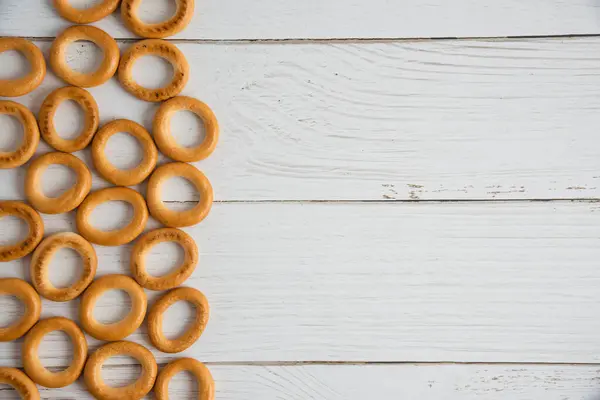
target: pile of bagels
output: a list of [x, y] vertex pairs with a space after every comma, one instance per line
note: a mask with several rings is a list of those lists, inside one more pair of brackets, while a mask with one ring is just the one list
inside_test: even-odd
[[[54, 74], [70, 85], [53, 91], [43, 101], [37, 119], [29, 109], [14, 101], [0, 100], [0, 113], [16, 117], [23, 125], [24, 138], [16, 151], [0, 152], [0, 168], [25, 168], [25, 193], [28, 203], [17, 201], [0, 201], [0, 217], [15, 216], [28, 223], [28, 236], [17, 244], [0, 246], [0, 261], [5, 263], [31, 254], [30, 267], [31, 283], [15, 278], [0, 279], [0, 295], [16, 296], [26, 307], [24, 315], [10, 326], [0, 329], [0, 341], [11, 341], [24, 337], [21, 352], [24, 371], [8, 367], [0, 367], [0, 382], [12, 385], [24, 399], [40, 399], [37, 385], [59, 389], [75, 382], [81, 374], [89, 392], [97, 399], [141, 399], [153, 389], [156, 399], [168, 399], [168, 385], [171, 378], [180, 371], [188, 371], [198, 379], [199, 400], [214, 399], [214, 381], [205, 365], [192, 358], [176, 359], [159, 369], [153, 353], [144, 346], [124, 339], [136, 331], [147, 317], [148, 340], [160, 351], [167, 353], [183, 352], [196, 342], [208, 323], [209, 306], [204, 294], [193, 288], [180, 286], [191, 276], [198, 262], [198, 248], [192, 237], [178, 228], [192, 226], [202, 221], [210, 211], [213, 200], [212, 187], [205, 175], [189, 163], [206, 159], [216, 147], [219, 131], [216, 117], [207, 105], [196, 99], [179, 95], [188, 81], [190, 70], [183, 53], [173, 44], [161, 39], [181, 31], [192, 19], [195, 0], [177, 0], [177, 10], [169, 20], [155, 24], [145, 24], [136, 14], [142, 0], [105, 0], [90, 9], [75, 9], [65, 0], [53, 0], [56, 11], [64, 18], [75, 23], [57, 36], [50, 49], [49, 64]], [[151, 102], [162, 102], [153, 119], [153, 136], [141, 125], [131, 120], [117, 119], [100, 126], [99, 106], [86, 88], [99, 86], [116, 75], [123, 87], [136, 98]], [[18, 97], [31, 92], [41, 84], [46, 74], [46, 65], [43, 54], [32, 42], [21, 38], [0, 38], [0, 51], [15, 50], [27, 57], [31, 70], [21, 78], [0, 80], [0, 97]], [[54, 331], [63, 331], [71, 338], [74, 353], [71, 364], [63, 371], [53, 372], [43, 366], [37, 353], [43, 336]], [[174, 68], [173, 78], [167, 86], [156, 89], [142, 87], [132, 77], [132, 65], [143, 55], [154, 55], [166, 59]], [[135, 137], [143, 149], [143, 159], [132, 169], [119, 169], [108, 161], [105, 151], [108, 140], [117, 132], [125, 132]], [[48, 276], [49, 263], [56, 250], [69, 248], [79, 253], [82, 263], [81, 277], [68, 287], [58, 288], [51, 283]], [[93, 244], [116, 247], [135, 241], [130, 256], [131, 276], [115, 274], [96, 278], [98, 260]], [[160, 277], [149, 275], [145, 265], [145, 256], [152, 247], [161, 242], [175, 242], [183, 248], [185, 257], [176, 270]], [[101, 374], [102, 365], [110, 356], [129, 355], [141, 363], [142, 371], [136, 382], [123, 387], [111, 387], [103, 381]], [[179, 110], [191, 111], [203, 121], [206, 133], [204, 141], [196, 147], [183, 147], [176, 142], [170, 131], [170, 118]], [[119, 230], [105, 231], [95, 228], [90, 222], [90, 215], [97, 206], [107, 201], [125, 201], [134, 209], [131, 222]], [[200, 201], [189, 210], [174, 210], [167, 207], [161, 198], [161, 184], [175, 175], [192, 182], [200, 194]], [[93, 315], [95, 303], [104, 292], [112, 289], [124, 290], [131, 299], [131, 308], [126, 317], [113, 324], [101, 324]], [[103, 60], [95, 72], [83, 73], [72, 70], [66, 62], [66, 50], [70, 43], [80, 40], [91, 41], [103, 50]], [[75, 101], [84, 110], [85, 122], [76, 139], [66, 139], [59, 136], [53, 122], [57, 107], [65, 100]], [[180, 299], [195, 305], [195, 317], [190, 327], [176, 339], [166, 339], [162, 325], [164, 311]], [[97, 21], [114, 12], [120, 4], [122, 21], [132, 32], [147, 39], [134, 43], [121, 55], [116, 41], [103, 30], [86, 24]], [[46, 197], [41, 188], [41, 176], [49, 165], [60, 164], [72, 169], [77, 176], [76, 183], [59, 197]], [[64, 317], [41, 318], [41, 296], [51, 301], [66, 302], [79, 298], [79, 324]], [[63, 232], [44, 237], [44, 223], [39, 213], [57, 214], [75, 211], [77, 232]], [[87, 165], [73, 154], [89, 146], [91, 150], [93, 166], [99, 175], [115, 186], [91, 192], [92, 175]], [[54, 150], [29, 162], [36, 152], [41, 136]], [[97, 339], [108, 342], [90, 354], [84, 332]], [[144, 289], [165, 292], [147, 311], [147, 299]], [[144, 233], [149, 214], [166, 227]], [[146, 181], [147, 186], [146, 198], [129, 187]], [[157, 167], [158, 151], [174, 161]]]

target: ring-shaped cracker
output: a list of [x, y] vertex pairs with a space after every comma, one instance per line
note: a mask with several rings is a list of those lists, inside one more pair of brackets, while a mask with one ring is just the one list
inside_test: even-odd
[[[49, 236], [43, 240], [33, 253], [30, 265], [30, 273], [33, 285], [40, 295], [52, 301], [63, 302], [72, 300], [79, 296], [89, 285], [93, 280], [95, 276], [97, 267], [97, 255], [92, 245], [78, 234], [70, 232], [63, 232]], [[78, 253], [82, 261], [82, 272], [79, 279], [68, 287], [60, 288], [55, 287], [50, 280], [48, 274], [48, 269], [52, 257], [60, 248], [70, 248]]]
[[28, 236], [20, 242], [13, 245], [4, 245], [0, 246], [0, 262], [12, 261], [24, 257], [33, 251], [42, 240], [44, 232], [44, 225], [40, 214], [27, 204], [17, 201], [0, 201], [0, 218], [6, 216], [12, 216], [17, 217], [25, 221], [28, 225]]
[[[101, 245], [108, 246], [117, 246], [131, 242], [143, 232], [148, 218], [148, 210], [144, 198], [137, 192], [129, 188], [123, 187], [110, 187], [90, 193], [87, 197], [81, 204], [77, 210], [76, 223], [79, 233], [90, 242]], [[119, 230], [105, 231], [95, 228], [91, 224], [89, 220], [91, 213], [98, 205], [110, 201], [124, 201], [132, 205], [134, 214], [132, 219], [129, 224]]]
[[[198, 290], [188, 287], [180, 287], [170, 291], [157, 300], [151, 308], [148, 314], [148, 331], [149, 339], [156, 348], [165, 353], [177, 353], [185, 350], [194, 344], [202, 334], [209, 320], [209, 305], [205, 296]], [[191, 326], [181, 335], [175, 339], [167, 339], [163, 332], [162, 325], [164, 312], [173, 304], [179, 301], [187, 301], [195, 306], [195, 317]]]
[[190, 372], [198, 380], [198, 400], [214, 400], [215, 386], [213, 377], [208, 368], [202, 363], [192, 358], [180, 358], [167, 364], [158, 374], [154, 388], [154, 392], [157, 400], [169, 400], [168, 387], [169, 383], [173, 376], [183, 371]]
[[25, 309], [24, 313], [18, 321], [7, 327], [0, 328], [0, 342], [5, 342], [15, 340], [24, 335], [39, 319], [41, 311], [41, 300], [39, 296], [32, 286], [23, 280], [15, 278], [0, 278], [0, 295], [10, 295], [16, 297], [25, 304]]
[[[149, 232], [140, 237], [136, 242], [132, 250], [130, 261], [131, 272], [136, 281], [143, 287], [150, 290], [167, 290], [172, 289], [182, 284], [194, 271], [198, 261], [198, 249], [196, 244], [192, 237], [186, 233], [176, 228], [161, 228]], [[174, 242], [180, 245], [184, 251], [184, 259], [181, 265], [174, 271], [163, 276], [157, 277], [151, 275], [147, 272], [146, 267], [145, 257], [148, 251], [154, 246], [163, 242]]]
[[[97, 171], [108, 181], [118, 186], [130, 186], [138, 184], [145, 180], [152, 172], [156, 165], [158, 157], [158, 151], [152, 138], [143, 126], [133, 121], [124, 119], [120, 119], [112, 121], [101, 128], [96, 135], [92, 143], [92, 160]], [[136, 138], [143, 150], [143, 159], [136, 167], [129, 169], [120, 169], [115, 167], [107, 158], [105, 152], [106, 145], [111, 136], [119, 132], [126, 132]]]
[[[156, 378], [158, 367], [155, 359], [151, 351], [139, 344], [127, 341], [119, 341], [106, 344], [101, 347], [89, 356], [83, 374], [85, 383], [89, 391], [96, 399], [105, 400], [135, 400], [140, 399], [146, 395], [152, 388]], [[112, 387], [106, 384], [102, 378], [102, 365], [108, 358], [121, 355], [127, 355], [136, 359], [141, 365], [142, 371], [140, 377], [132, 384], [122, 387]]]
[[[189, 65], [183, 53], [173, 44], [164, 40], [154, 39], [148, 39], [136, 43], [126, 50], [121, 59], [118, 71], [118, 78], [124, 88], [133, 95], [140, 99], [152, 102], [159, 102], [168, 99], [177, 95], [184, 89], [189, 77]], [[158, 56], [170, 62], [174, 71], [172, 81], [166, 86], [161, 88], [153, 89], [145, 88], [137, 83], [132, 75], [132, 69], [135, 62], [141, 57], [147, 55], [153, 55]]]
[[[81, 374], [87, 357], [87, 352], [88, 346], [84, 334], [74, 321], [63, 317], [54, 317], [41, 320], [26, 334], [22, 348], [22, 358], [25, 371], [30, 378], [38, 384], [50, 388], [59, 388], [67, 386], [76, 381]], [[73, 358], [68, 368], [58, 372], [52, 372], [45, 368], [41, 362], [38, 355], [38, 350], [41, 342], [44, 336], [53, 331], [63, 331], [69, 336], [73, 345]]]
[[34, 382], [24, 373], [18, 369], [9, 367], [0, 367], [0, 383], [7, 384], [13, 387], [19, 394], [22, 399], [31, 400], [39, 400], [40, 398], [39, 392]]
[[14, 168], [23, 165], [32, 157], [36, 150], [39, 142], [40, 135], [37, 122], [34, 116], [28, 108], [18, 103], [11, 101], [0, 101], [0, 114], [10, 115], [18, 119], [23, 126], [23, 137], [20, 147], [11, 152], [6, 152], [0, 151], [0, 169]]
[[[81, 297], [80, 308], [80, 322], [85, 331], [96, 339], [108, 341], [117, 341], [123, 339], [136, 331], [145, 318], [147, 306], [147, 299], [144, 290], [139, 286], [135, 280], [125, 275], [112, 274], [101, 277], [95, 280], [87, 289]], [[125, 291], [131, 299], [131, 309], [127, 316], [120, 321], [110, 324], [104, 324], [97, 321], [94, 317], [93, 313], [95, 304], [99, 297], [105, 292], [112, 289], [119, 289]]]
[[137, 15], [137, 9], [143, 0], [123, 0], [121, 7], [121, 15], [124, 22], [130, 30], [139, 36], [149, 38], [164, 38], [175, 34], [181, 31], [188, 25], [192, 18], [194, 13], [194, 0], [176, 0], [177, 4], [177, 8], [175, 14], [167, 20], [162, 22], [151, 24], [144, 23]]
[[[81, 25], [69, 27], [58, 36], [53, 43], [50, 52], [49, 62], [55, 74], [68, 83], [75, 86], [87, 88], [97, 86], [102, 84], [111, 78], [115, 73], [119, 64], [120, 54], [118, 46], [116, 42], [112, 37], [102, 30], [93, 26]], [[96, 71], [89, 73], [82, 73], [72, 70], [68, 65], [66, 59], [66, 51], [69, 44], [79, 40], [91, 41], [103, 50], [103, 61]]]
[[[219, 126], [215, 115], [209, 107], [204, 103], [197, 99], [185, 96], [178, 96], [168, 100], [162, 104], [157, 111], [154, 120], [153, 127], [155, 142], [163, 154], [177, 161], [188, 162], [194, 162], [202, 160], [208, 157], [214, 150], [217, 144], [219, 135]], [[202, 119], [205, 129], [205, 137], [201, 144], [197, 146], [189, 148], [179, 145], [171, 133], [170, 121], [173, 114], [181, 110], [186, 110], [192, 112]]]
[[[91, 189], [92, 177], [90, 172], [85, 163], [72, 154], [59, 152], [45, 153], [30, 163], [25, 178], [25, 195], [34, 208], [43, 213], [50, 214], [57, 214], [71, 211], [80, 205], [86, 197]], [[58, 197], [48, 197], [43, 193], [41, 179], [44, 171], [51, 165], [56, 164], [64, 165], [68, 167], [76, 173], [77, 179], [74, 185]]]
[[42, 51], [30, 41], [22, 38], [10, 37], [0, 38], [0, 53], [5, 51], [14, 50], [19, 52], [25, 56], [31, 66], [30, 72], [23, 77], [15, 79], [0, 79], [0, 96], [9, 97], [18, 97], [30, 93], [41, 84], [46, 74], [46, 65]]
[[[56, 150], [71, 153], [84, 149], [91, 141], [98, 128], [99, 122], [99, 111], [97, 103], [91, 94], [87, 91], [81, 88], [74, 86], [67, 86], [55, 90], [49, 94], [43, 102], [40, 109], [38, 119], [40, 127], [40, 133], [44, 140]], [[65, 139], [60, 137], [54, 126], [54, 116], [59, 105], [66, 100], [71, 100], [77, 103], [83, 109], [85, 116], [85, 120], [83, 129], [77, 137], [73, 139]]]
[[[193, 166], [189, 164], [178, 162], [163, 165], [157, 168], [153, 173], [148, 181], [147, 196], [147, 202], [150, 213], [156, 219], [165, 225], [171, 227], [182, 227], [194, 225], [202, 221], [208, 214], [212, 206], [213, 200], [213, 190], [209, 181], [203, 173]], [[182, 211], [172, 210], [165, 206], [161, 198], [161, 185], [167, 179], [174, 176], [180, 176], [190, 181], [196, 188], [200, 195], [200, 199], [197, 205], [188, 210]]]
[[84, 9], [76, 8], [70, 5], [70, 0], [54, 0], [54, 5], [60, 16], [76, 24], [85, 24], [98, 21], [115, 11], [121, 0], [105, 0], [95, 6]]

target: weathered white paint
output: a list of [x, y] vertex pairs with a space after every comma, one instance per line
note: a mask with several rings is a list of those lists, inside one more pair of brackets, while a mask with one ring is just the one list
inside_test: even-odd
[[[600, 257], [600, 209], [597, 203], [566, 202], [470, 203], [305, 203], [217, 204], [205, 222], [186, 231], [193, 235], [201, 251], [199, 267], [186, 283], [206, 293], [213, 313], [206, 332], [196, 344], [183, 354], [209, 361], [230, 362], [322, 360], [331, 361], [600, 362], [600, 342], [596, 336], [600, 328], [600, 270], [596, 262]], [[99, 257], [98, 274], [128, 273], [129, 246], [114, 248], [96, 246]], [[62, 315], [76, 319], [78, 301], [62, 304], [44, 301], [43, 315]], [[75, 229], [72, 215], [45, 216], [47, 233]], [[18, 342], [0, 344], [0, 363], [18, 365]], [[27, 277], [27, 259], [2, 265], [2, 276]], [[120, 211], [108, 204], [93, 218], [106, 224], [124, 219]], [[114, 315], [124, 306], [121, 299], [100, 303], [95, 311], [100, 318]], [[172, 312], [168, 333], [178, 332], [190, 314], [184, 307]], [[176, 253], [155, 249], [157, 258], [150, 265], [171, 261]], [[130, 338], [147, 344], [145, 327]], [[42, 356], [50, 364], [56, 361], [56, 355]], [[0, 223], [0, 237], [10, 235]], [[156, 353], [161, 363], [170, 357]], [[151, 303], [158, 295], [148, 292]], [[93, 349], [99, 342], [91, 341]]]
[[[236, 0], [196, 0], [196, 13], [191, 25], [175, 37], [198, 39], [279, 39], [298, 38], [302, 39], [357, 38], [449, 37], [588, 34], [600, 33], [599, 5], [596, 0], [503, 0], [427, 0], [307, 0], [303, 1], [285, 0], [264, 0], [258, 1]], [[39, 36], [54, 36], [71, 23], [59, 17], [49, 0], [1, 0], [0, 5], [0, 35]], [[140, 11], [142, 18], [156, 23], [173, 12], [172, 0], [144, 0]], [[116, 13], [96, 24], [115, 37], [132, 37], [120, 19], [120, 15]], [[73, 0], [82, 5], [86, 2]]]
[[[597, 400], [600, 391], [599, 290], [600, 208], [592, 202], [506, 203], [276, 203], [280, 200], [565, 199], [599, 197], [600, 157], [596, 130], [599, 125], [600, 41], [596, 38], [533, 40], [389, 41], [324, 41], [305, 43], [178, 43], [192, 65], [193, 74], [184, 94], [198, 97], [214, 107], [224, 132], [215, 156], [197, 165], [212, 179], [218, 201], [276, 201], [262, 204], [217, 204], [207, 221], [189, 230], [201, 248], [201, 264], [187, 284], [199, 288], [209, 297], [212, 315], [206, 334], [182, 355], [155, 354], [161, 364], [185, 354], [208, 362], [217, 382], [217, 399], [357, 399]], [[260, 0], [198, 1], [194, 22], [176, 39], [350, 39], [598, 34], [600, 26], [597, 0], [471, 1]], [[56, 16], [49, 0], [0, 0], [0, 35], [51, 37], [70, 24]], [[91, 91], [100, 104], [102, 121], [128, 117], [150, 127], [155, 106], [131, 98], [114, 80]], [[99, 275], [128, 272], [129, 247], [96, 247], [100, 258]], [[69, 360], [69, 345], [60, 334], [51, 334], [44, 340], [40, 353], [46, 366], [64, 366]], [[0, 198], [23, 199], [23, 168], [0, 172]], [[66, 250], [56, 256], [50, 271], [54, 283], [67, 283], [77, 270], [77, 259]], [[96, 314], [103, 322], [122, 315], [128, 300], [113, 291], [99, 301]], [[152, 273], [164, 273], [181, 257], [173, 246], [157, 246], [148, 260]], [[103, 377], [113, 383], [129, 381], [136, 375], [130, 359], [111, 359]], [[181, 332], [194, 310], [177, 303], [166, 315], [169, 337]], [[139, 154], [129, 141], [116, 139], [110, 147], [110, 158], [120, 165], [130, 164]], [[108, 204], [93, 215], [98, 226], [113, 227], [128, 216], [126, 209]], [[37, 111], [45, 95], [62, 84], [50, 73], [41, 88], [17, 100]], [[90, 399], [81, 382], [64, 389], [42, 390], [42, 399]], [[170, 0], [143, 0], [143, 18], [157, 21], [173, 10]], [[439, 364], [281, 365], [299, 361], [425, 361]], [[180, 183], [165, 190], [164, 196], [177, 208], [196, 198], [192, 189]], [[144, 84], [164, 82], [164, 67], [155, 62], [136, 69], [136, 78]], [[63, 315], [77, 320], [78, 301], [61, 304], [44, 301], [43, 316]], [[20, 341], [0, 344], [0, 365], [20, 366]], [[170, 387], [173, 399], [194, 398], [195, 388], [187, 375], [179, 375]], [[45, 217], [47, 233], [76, 229], [72, 214]], [[25, 233], [24, 226], [11, 218], [0, 219], [0, 244]], [[95, 62], [85, 43], [69, 53], [70, 62], [88, 70]], [[96, 24], [116, 37], [131, 38], [116, 14]], [[25, 64], [11, 55], [1, 54], [0, 78], [19, 73]], [[0, 325], [23, 312], [16, 302], [0, 296]], [[28, 259], [2, 265], [2, 275], [28, 279]], [[56, 193], [70, 182], [66, 172], [53, 170], [43, 187]], [[595, 365], [444, 364], [440, 361], [476, 362], [599, 363]], [[74, 130], [80, 120], [63, 114], [56, 119], [62, 130]], [[190, 121], [176, 123], [179, 137], [191, 144]], [[150, 347], [144, 327], [129, 338]], [[14, 123], [0, 117], [0, 132], [15, 131]], [[15, 395], [0, 384], [2, 399]], [[1, 149], [13, 140], [0, 134]], [[50, 42], [37, 42], [47, 54]], [[78, 155], [91, 165], [87, 150]], [[94, 188], [107, 185], [96, 176]], [[91, 351], [101, 343], [90, 338]], [[148, 293], [151, 304], [159, 293]]]
[[[250, 398], [269, 400], [362, 400], [366, 399], [393, 400], [400, 398], [430, 400], [529, 400], [533, 399], [556, 400], [596, 400], [600, 391], [600, 368], [592, 366], [540, 366], [536, 365], [518, 366], [484, 365], [346, 365], [276, 366], [232, 366], [208, 365], [216, 382], [216, 400], [246, 400]], [[42, 399], [92, 399], [82, 381], [58, 390], [40, 388]], [[195, 399], [196, 386], [189, 376], [183, 373], [175, 376], [169, 388], [171, 397], [178, 400]], [[110, 366], [104, 369], [103, 377], [113, 384], [126, 384], [136, 376], [137, 370], [130, 366]], [[8, 392], [2, 392], [2, 399], [13, 398], [6, 396]], [[150, 394], [146, 399], [155, 398]]]
[[[184, 94], [198, 97], [214, 108], [222, 127], [222, 137], [215, 154], [197, 165], [210, 177], [218, 200], [301, 200], [520, 199], [587, 198], [600, 196], [600, 149], [597, 130], [600, 123], [600, 39], [581, 38], [566, 40], [468, 41], [434, 41], [407, 43], [313, 44], [178, 44], [192, 65], [192, 74]], [[91, 91], [100, 105], [102, 122], [117, 118], [130, 118], [150, 128], [156, 105], [134, 99], [113, 80]], [[0, 171], [0, 198], [22, 198], [23, 169]], [[37, 112], [46, 94], [63, 83], [49, 74], [41, 88], [18, 100]], [[159, 63], [150, 64], [138, 70], [138, 79], [149, 83], [163, 78]], [[111, 157], [122, 162], [134, 159], [133, 146], [112, 146]], [[170, 191], [166, 195], [173, 200], [194, 199], [191, 191]], [[65, 113], [57, 122], [61, 127], [73, 124]], [[6, 57], [7, 68], [18, 65], [16, 57]], [[96, 188], [107, 184], [96, 179]], [[74, 62], [87, 63], [85, 56]], [[45, 52], [49, 43], [40, 43]]]

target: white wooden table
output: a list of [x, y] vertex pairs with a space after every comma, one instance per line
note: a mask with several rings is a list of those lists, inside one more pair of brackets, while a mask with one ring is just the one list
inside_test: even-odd
[[[211, 320], [203, 337], [184, 354], [205, 361], [215, 376], [218, 400], [275, 399], [355, 400], [428, 399], [596, 400], [600, 398], [600, 204], [600, 53], [600, 0], [563, 0], [197, 0], [196, 15], [188, 29], [172, 38], [191, 63], [192, 75], [183, 94], [199, 98], [212, 106], [222, 126], [222, 138], [214, 156], [198, 164], [214, 185], [217, 202], [207, 220], [190, 230], [201, 250], [200, 265], [187, 284], [204, 291], [211, 305]], [[55, 35], [69, 24], [55, 14], [49, 0], [0, 0], [0, 36], [30, 36], [46, 54]], [[126, 117], [150, 127], [156, 106], [133, 98], [114, 80], [90, 90], [99, 103], [102, 122]], [[129, 246], [114, 248], [98, 246], [99, 274], [128, 273]], [[62, 335], [47, 336], [40, 354], [46, 366], [59, 367], [69, 362], [69, 343]], [[0, 199], [23, 199], [24, 168], [0, 171]], [[123, 166], [135, 163], [138, 149], [127, 137], [116, 137], [109, 145], [111, 161]], [[111, 359], [103, 377], [116, 385], [136, 378], [132, 359]], [[52, 281], [66, 284], [77, 272], [77, 260], [66, 250], [54, 258]], [[107, 322], [126, 311], [127, 298], [116, 292], [104, 296], [95, 314]], [[93, 223], [112, 229], [128, 217], [128, 210], [118, 203], [98, 208]], [[16, 100], [37, 112], [47, 93], [65, 84], [49, 72], [41, 88]], [[178, 262], [177, 248], [160, 245], [150, 257], [151, 272], [163, 273]], [[143, 60], [134, 72], [140, 83], [155, 84], [169, 74], [157, 60]], [[164, 194], [174, 207], [184, 207], [197, 198], [191, 187], [174, 180]], [[96, 24], [115, 37], [125, 49], [133, 39], [116, 14]], [[61, 390], [39, 389], [45, 399], [89, 399], [81, 381]], [[187, 114], [175, 121], [176, 136], [188, 145], [197, 140], [198, 123]], [[178, 303], [166, 315], [170, 336], [182, 330], [192, 311]], [[144, 0], [142, 10], [147, 20], [160, 20], [174, 9], [166, 0]], [[43, 315], [77, 318], [78, 301], [62, 304], [44, 301]], [[71, 184], [68, 173], [56, 167], [45, 176], [45, 188], [53, 194]], [[173, 399], [195, 398], [193, 381], [183, 373], [170, 385]], [[74, 45], [71, 64], [88, 69], [97, 59], [91, 45]], [[44, 217], [47, 233], [74, 230], [73, 214]], [[20, 342], [0, 344], [0, 365], [20, 366]], [[0, 243], [13, 241], [24, 232], [19, 221], [7, 218], [0, 221]], [[25, 63], [13, 54], [1, 54], [0, 78], [18, 74]], [[18, 126], [6, 118], [0, 119], [0, 148], [13, 147]], [[28, 278], [28, 259], [1, 265], [0, 276]], [[55, 121], [61, 130], [75, 132], [80, 121], [66, 104]], [[21, 312], [17, 302], [1, 299], [0, 322], [7, 323]], [[145, 328], [128, 338], [150, 347]], [[161, 365], [179, 356], [153, 352]], [[96, 175], [95, 189], [109, 185]], [[90, 163], [88, 150], [76, 155]], [[91, 350], [102, 343], [89, 338]], [[0, 399], [15, 393], [0, 390]], [[40, 154], [50, 149], [42, 143]]]

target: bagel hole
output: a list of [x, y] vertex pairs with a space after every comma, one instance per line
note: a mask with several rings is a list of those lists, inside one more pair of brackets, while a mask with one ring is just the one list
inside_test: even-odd
[[91, 8], [101, 4], [104, 0], [69, 0], [69, 5], [74, 8], [81, 10], [83, 10]]
[[78, 40], [69, 44], [66, 51], [66, 58], [67, 64], [71, 70], [84, 74], [90, 74], [96, 71], [100, 66], [104, 57], [104, 53], [102, 49], [93, 42], [84, 40]]
[[174, 375], [169, 382], [168, 387], [169, 399], [191, 400], [198, 399], [199, 386], [197, 378], [193, 374], [188, 371], [181, 371]]
[[98, 299], [95, 305], [93, 313], [95, 319], [102, 324], [113, 324], [125, 319], [131, 310], [131, 298], [124, 290], [118, 289], [111, 289], [104, 292]]
[[[43, 336], [43, 337], [38, 348], [38, 356], [42, 365], [52, 372], [58, 372], [66, 369], [73, 362], [74, 348], [71, 338], [63, 331], [53, 331]], [[46, 361], [52, 361], [51, 364]]]
[[0, 64], [2, 67], [0, 70], [0, 79], [6, 79], [10, 80], [24, 78], [31, 70], [31, 66], [26, 57], [21, 52], [14, 50], [8, 50], [0, 53]]
[[139, 141], [132, 135], [126, 132], [117, 132], [108, 139], [104, 153], [108, 161], [115, 167], [122, 170], [128, 170], [137, 167], [143, 160], [143, 149]]
[[173, 114], [170, 121], [170, 131], [177, 144], [183, 147], [196, 147], [202, 144], [206, 135], [205, 125], [200, 117], [190, 111], [184, 110], [180, 110]]
[[52, 256], [48, 265], [48, 277], [53, 286], [57, 288], [64, 288], [72, 286], [75, 283], [82, 277], [83, 267], [83, 260], [79, 253], [72, 249], [68, 248], [59, 248]]
[[185, 333], [190, 327], [195, 319], [196, 307], [191, 303], [183, 299], [172, 304], [163, 314], [163, 333], [166, 338], [170, 340], [176, 339]]
[[164, 276], [180, 267], [184, 261], [185, 255], [183, 247], [179, 244], [175, 242], [162, 242], [152, 247], [150, 251], [146, 255], [145, 260], [146, 269], [149, 274], [154, 277]]
[[138, 380], [142, 373], [142, 369], [140, 363], [133, 357], [125, 355], [111, 356], [106, 360], [102, 366], [102, 371], [101, 373], [102, 379], [106, 385], [115, 388], [123, 387], [132, 384]]
[[123, 201], [109, 201], [98, 205], [91, 213], [90, 217], [91, 225], [95, 228], [104, 231], [113, 231], [122, 229], [128, 225], [132, 221], [134, 213], [133, 206], [127, 202]]
[[12, 386], [7, 384], [1, 383], [0, 384], [0, 393], [2, 393], [2, 399], [11, 400], [21, 400], [22, 398], [15, 388]]
[[57, 198], [63, 195], [68, 190], [76, 184], [77, 180], [77, 174], [70, 168], [61, 164], [51, 164], [43, 171], [42, 178], [42, 191], [44, 195], [50, 198]]
[[29, 234], [29, 227], [26, 221], [20, 218], [10, 215], [6, 215], [8, 216], [0, 217], [0, 232], [3, 234], [0, 234], [0, 246], [7, 246], [14, 245], [21, 242], [27, 238]]
[[82, 107], [76, 102], [72, 100], [61, 101], [58, 106], [53, 120], [55, 129], [60, 137], [67, 140], [73, 140], [79, 136], [85, 125], [85, 113]]
[[12, 152], [18, 149], [22, 143], [24, 135], [24, 128], [22, 123], [15, 117], [11, 115], [0, 114], [0, 132], [4, 132], [0, 136], [0, 152]]
[[0, 296], [0, 308], [2, 311], [0, 314], [0, 328], [6, 328], [11, 325], [15, 324], [25, 313], [25, 305], [15, 296], [4, 294]]
[[167, 21], [175, 15], [177, 8], [177, 1], [173, 0], [143, 0], [138, 8], [137, 13], [138, 17], [146, 24], [153, 24]]
[[136, 83], [141, 86], [148, 89], [159, 89], [167, 86], [172, 82], [174, 75], [174, 71], [171, 63], [164, 58], [152, 55], [145, 55], [137, 59], [132, 68], [132, 75]]
[[[198, 191], [191, 181], [183, 177], [177, 176], [173, 176], [164, 181], [161, 186], [161, 198], [168, 209], [179, 211], [185, 211], [194, 208], [197, 204], [200, 196]], [[190, 199], [190, 201], [183, 202], [169, 202], [169, 200], [175, 200], [171, 194], [177, 193], [177, 198]]]

